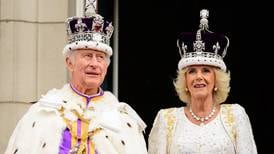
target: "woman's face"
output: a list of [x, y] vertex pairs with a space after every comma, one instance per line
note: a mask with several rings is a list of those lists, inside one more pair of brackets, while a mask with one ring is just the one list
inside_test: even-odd
[[215, 75], [214, 68], [210, 66], [204, 65], [194, 65], [188, 67], [186, 73], [186, 79], [187, 87], [190, 93], [191, 97], [200, 98], [206, 97], [213, 94], [212, 93], [214, 88], [215, 82]]

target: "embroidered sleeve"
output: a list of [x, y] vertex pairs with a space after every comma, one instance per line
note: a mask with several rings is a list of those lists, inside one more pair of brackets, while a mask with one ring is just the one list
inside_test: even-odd
[[257, 154], [257, 151], [255, 143], [251, 125], [249, 118], [243, 107], [238, 104], [236, 104], [234, 108], [234, 112], [236, 125], [236, 142], [237, 154]]
[[166, 145], [167, 138], [166, 129], [167, 129], [166, 126], [163, 115], [164, 110], [160, 110], [157, 114], [157, 115], [154, 121], [153, 126], [150, 132], [148, 142], [148, 153], [151, 154], [165, 154], [167, 150]]
[[167, 154], [168, 152], [168, 148], [170, 141], [172, 137], [172, 132], [175, 120], [175, 118], [173, 114], [173, 108], [169, 109], [163, 109], [159, 111], [154, 121], [153, 126], [149, 135], [149, 139], [148, 144], [149, 144], [148, 151], [149, 154]]

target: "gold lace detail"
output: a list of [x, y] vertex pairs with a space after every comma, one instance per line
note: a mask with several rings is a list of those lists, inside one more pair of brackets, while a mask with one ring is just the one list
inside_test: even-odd
[[225, 116], [225, 120], [224, 118], [226, 124], [227, 124], [229, 130], [229, 134], [230, 134], [232, 138], [234, 143], [235, 143], [236, 139], [236, 130], [234, 124], [235, 124], [235, 120], [232, 109], [232, 105], [230, 104], [223, 104], [222, 107], [224, 108], [223, 111], [224, 112], [223, 115]]
[[[63, 119], [71, 133], [72, 139], [72, 149], [70, 150], [70, 154], [86, 154], [87, 152], [87, 146], [90, 146], [90, 150], [91, 154], [95, 154], [95, 148], [94, 144], [91, 139], [92, 137], [93, 136], [102, 130], [102, 128], [97, 128], [94, 130], [89, 132], [88, 129], [90, 123], [90, 119], [86, 119], [75, 110], [71, 110], [72, 113], [78, 117], [81, 121], [81, 127], [82, 127], [80, 136], [77, 135], [77, 120], [75, 121], [71, 121], [64, 116], [64, 108], [62, 107], [59, 111], [60, 115]], [[88, 137], [90, 141], [90, 145], [87, 145], [86, 142], [88, 139]], [[78, 140], [81, 140], [80, 144], [78, 144]], [[89, 109], [92, 110], [92, 109], [93, 108]]]
[[174, 112], [175, 108], [170, 108], [165, 110], [164, 111], [164, 117], [166, 121], [167, 125], [167, 139], [168, 147], [170, 146], [172, 137], [173, 135], [174, 125], [176, 118], [173, 112]]

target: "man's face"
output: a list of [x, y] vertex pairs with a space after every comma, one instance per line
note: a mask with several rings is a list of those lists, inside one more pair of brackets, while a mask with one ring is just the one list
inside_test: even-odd
[[81, 89], [95, 89], [97, 90], [103, 82], [104, 79], [107, 72], [108, 64], [108, 59], [105, 53], [98, 51], [90, 49], [79, 49], [75, 51], [66, 59], [67, 66], [72, 76], [71, 81], [73, 85]]

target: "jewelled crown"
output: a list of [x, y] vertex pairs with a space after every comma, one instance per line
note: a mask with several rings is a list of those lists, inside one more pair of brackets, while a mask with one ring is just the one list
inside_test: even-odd
[[84, 13], [82, 17], [71, 17], [67, 19], [66, 23], [68, 44], [64, 48], [63, 52], [65, 55], [70, 51], [72, 51], [76, 49], [93, 49], [104, 52], [111, 57], [112, 53], [112, 49], [109, 44], [110, 44], [110, 39], [112, 35], [114, 29], [111, 22], [105, 21], [103, 17], [100, 15], [96, 13], [96, 0], [87, 0], [88, 3], [84, 2]]
[[229, 45], [229, 40], [227, 36], [213, 32], [208, 29], [208, 20], [209, 14], [208, 10], [204, 9], [200, 11], [200, 18], [201, 16], [199, 28], [196, 33], [184, 32], [180, 34], [178, 39], [177, 40], [177, 44], [181, 58], [181, 59], [178, 64], [179, 71], [180, 70], [191, 65], [208, 65], [215, 66], [225, 71], [226, 71], [226, 66], [223, 60], [227, 52], [227, 49]]

